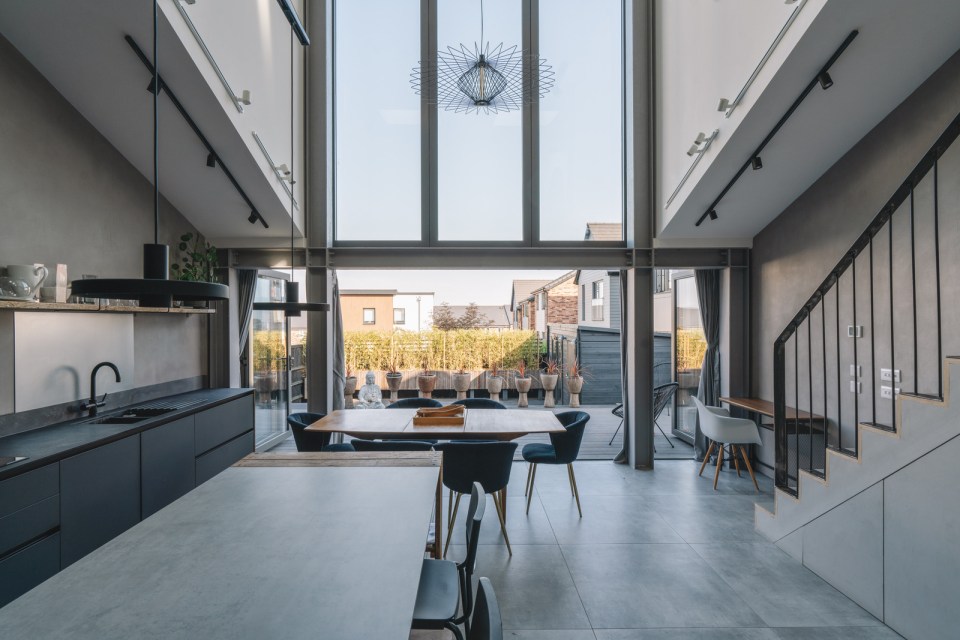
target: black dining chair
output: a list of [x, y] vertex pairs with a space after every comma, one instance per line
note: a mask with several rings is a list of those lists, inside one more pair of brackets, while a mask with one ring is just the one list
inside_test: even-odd
[[358, 439], [354, 438], [350, 443], [356, 451], [360, 452], [367, 451], [428, 451], [432, 449], [435, 443], [430, 441], [410, 440], [374, 440]]
[[319, 413], [302, 412], [289, 414], [287, 422], [291, 429], [298, 452], [341, 451], [355, 451], [349, 443], [330, 444], [331, 433], [305, 431], [309, 425], [323, 418], [325, 414]]
[[400, 399], [386, 407], [388, 409], [395, 409], [424, 408], [438, 408], [444, 406], [439, 401], [432, 399], [415, 397], [417, 398], [406, 398]]
[[496, 594], [488, 577], [479, 577], [476, 600], [473, 611], [472, 623], [469, 629], [467, 640], [503, 640], [502, 620]]
[[567, 465], [568, 475], [572, 495], [575, 497], [580, 517], [582, 513], [576, 481], [572, 463], [577, 459], [585, 427], [590, 418], [588, 413], [581, 411], [569, 411], [555, 415], [565, 429], [565, 433], [550, 433], [551, 444], [533, 443], [524, 446], [521, 453], [523, 459], [529, 463], [526, 492], [527, 500], [526, 510], [528, 514], [532, 498], [537, 464]]
[[[675, 448], [675, 446], [659, 424], [657, 422], [662, 412], [669, 407], [672, 399], [679, 385], [675, 381], [654, 387], [654, 423], [660, 431], [662, 435], [667, 441], [671, 448]], [[623, 410], [623, 405], [622, 403], [615, 406], [612, 411], [614, 415], [620, 418], [620, 422], [608, 444], [610, 447], [623, 424], [624, 415]]]
[[447, 539], [444, 550], [445, 558], [461, 496], [471, 491], [474, 483], [480, 483], [485, 493], [492, 495], [504, 539], [510, 555], [512, 551], [505, 525], [505, 490], [508, 485], [517, 443], [513, 442], [467, 442], [451, 441], [436, 445], [434, 449], [443, 453], [442, 470], [442, 484], [456, 495], [454, 506], [449, 515]]
[[[471, 496], [468, 510], [465, 536], [466, 544], [466, 555], [461, 563], [445, 560], [427, 558], [423, 560], [413, 618], [412, 629], [449, 629], [460, 640], [464, 638], [458, 626], [463, 623], [470, 635], [470, 618], [474, 603], [472, 594], [473, 584], [472, 578], [475, 570], [480, 528], [484, 514], [486, 501], [483, 487], [477, 482], [470, 489]], [[458, 608], [462, 602], [463, 612], [458, 617]]]
[[454, 405], [461, 405], [467, 408], [484, 409], [506, 409], [506, 406], [495, 400], [484, 398], [469, 398], [467, 399], [458, 400], [452, 403]]

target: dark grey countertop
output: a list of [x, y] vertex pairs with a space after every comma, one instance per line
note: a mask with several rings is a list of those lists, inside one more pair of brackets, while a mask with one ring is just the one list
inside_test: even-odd
[[439, 467], [234, 468], [230, 468], [132, 528], [0, 610], [0, 635], [6, 638], [60, 638], [103, 640], [138, 638], [202, 638], [206, 640], [258, 638], [345, 640], [406, 640], [409, 634], [439, 472]]
[[[75, 421], [56, 424], [0, 438], [0, 456], [28, 456], [26, 460], [0, 468], [0, 480], [5, 479], [76, 454], [172, 421], [252, 393], [252, 389], [204, 389], [139, 403], [130, 406], [148, 405], [163, 402], [182, 404], [197, 401], [189, 406], [131, 424], [93, 424], [85, 421], [91, 418], [80, 418]], [[100, 414], [100, 418], [122, 413], [125, 407]]]

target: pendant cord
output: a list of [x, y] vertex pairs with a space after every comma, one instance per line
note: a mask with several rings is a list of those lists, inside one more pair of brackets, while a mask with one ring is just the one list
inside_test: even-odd
[[480, 50], [484, 52], [484, 17], [483, 4], [483, 0], [480, 0], [481, 16], [481, 33]]
[[157, 54], [158, 50], [158, 11], [157, 0], [153, 0], [153, 66], [154, 70], [153, 77], [153, 133], [154, 151], [153, 155], [154, 201], [154, 218], [155, 244], [159, 244], [159, 130], [158, 107], [158, 98], [160, 90], [159, 81], [159, 62]]
[[294, 114], [294, 52], [293, 31], [291, 28], [290, 35], [290, 137], [291, 145], [290, 168], [290, 199], [291, 205], [290, 209], [291, 223], [291, 282], [294, 278], [294, 189], [295, 183], [294, 179], [295, 139]]

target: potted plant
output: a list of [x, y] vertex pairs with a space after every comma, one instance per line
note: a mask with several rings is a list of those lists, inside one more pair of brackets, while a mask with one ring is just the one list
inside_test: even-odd
[[423, 363], [423, 369], [418, 375], [417, 382], [421, 397], [430, 399], [435, 388], [437, 380], [436, 374], [430, 370], [430, 364], [429, 357], [425, 357]]
[[526, 362], [522, 358], [517, 365], [517, 374], [515, 378], [515, 382], [518, 393], [518, 408], [528, 407], [528, 393], [531, 387], [532, 381], [526, 370]]
[[391, 338], [390, 350], [387, 359], [387, 365], [386, 380], [388, 388], [390, 392], [390, 400], [395, 403], [398, 398], [398, 392], [401, 386], [403, 375], [399, 370], [400, 358], [392, 337]]
[[558, 382], [559, 376], [559, 367], [556, 359], [548, 359], [545, 364], [545, 370], [541, 373], [540, 378], [544, 391], [544, 408], [551, 408], [556, 406], [553, 392]]
[[344, 409], [351, 409], [354, 407], [353, 396], [357, 388], [357, 379], [350, 367], [348, 365], [344, 382]]
[[491, 399], [498, 399], [503, 387], [503, 377], [501, 376], [498, 364], [494, 362], [491, 367], [486, 380], [486, 385]]
[[576, 408], [580, 406], [580, 395], [584, 381], [583, 375], [585, 370], [575, 357], [569, 365], [567, 369], [566, 383], [570, 398], [569, 407]]
[[[180, 262], [171, 264], [170, 269], [175, 279], [186, 281], [211, 282], [216, 282], [215, 270], [219, 267], [217, 255], [217, 248], [203, 239], [199, 234], [195, 236], [191, 231], [180, 236], [178, 247], [180, 254]], [[207, 306], [206, 300], [196, 303], [188, 302], [187, 305]]]

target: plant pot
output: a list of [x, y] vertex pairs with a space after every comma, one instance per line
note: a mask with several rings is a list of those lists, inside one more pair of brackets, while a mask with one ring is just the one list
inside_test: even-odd
[[545, 391], [544, 402], [544, 408], [551, 408], [556, 406], [553, 392], [556, 387], [559, 378], [559, 374], [547, 374], [545, 373], [540, 376], [542, 385]]
[[472, 374], [465, 372], [453, 373], [453, 386], [457, 393], [457, 399], [461, 400], [466, 398], [472, 381]]
[[397, 372], [388, 372], [386, 375], [386, 380], [388, 388], [390, 392], [390, 398], [391, 402], [396, 402], [398, 398], [397, 394], [400, 388], [404, 374]]
[[500, 376], [488, 376], [486, 380], [486, 386], [491, 399], [498, 399], [503, 387], [503, 378]]
[[426, 398], [430, 398], [435, 388], [437, 380], [436, 374], [426, 374], [420, 373], [417, 378], [417, 382], [421, 397]]
[[528, 407], [528, 393], [532, 384], [532, 379], [529, 377], [518, 377], [514, 379], [519, 396], [517, 408]]
[[357, 388], [357, 378], [354, 376], [349, 376], [345, 378], [344, 391], [344, 409], [350, 409], [354, 408], [353, 395]]
[[569, 406], [572, 408], [580, 407], [580, 395], [584, 381], [582, 376], [575, 377], [568, 377], [566, 381], [567, 387], [570, 394], [570, 399]]

